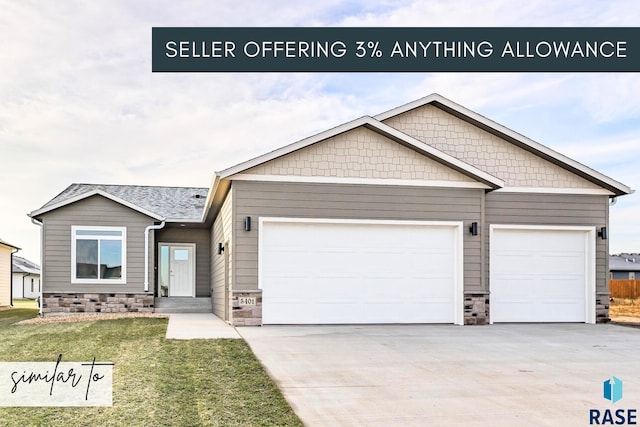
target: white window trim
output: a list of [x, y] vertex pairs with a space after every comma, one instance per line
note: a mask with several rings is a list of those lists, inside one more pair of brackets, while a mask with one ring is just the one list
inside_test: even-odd
[[[71, 226], [71, 284], [126, 284], [127, 260], [127, 231], [126, 227], [96, 226]], [[122, 242], [122, 265], [121, 278], [117, 279], [94, 279], [76, 278], [76, 242], [78, 239], [76, 235], [76, 231], [118, 231], [122, 233], [122, 236], [95, 236], [102, 240], [118, 240]], [[84, 236], [89, 238], [92, 236]]]

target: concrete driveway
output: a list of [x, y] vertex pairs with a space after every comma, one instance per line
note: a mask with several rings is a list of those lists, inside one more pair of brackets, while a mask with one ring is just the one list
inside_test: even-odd
[[[480, 425], [563, 425], [589, 425], [590, 409], [640, 408], [640, 329], [610, 325], [561, 324], [504, 324], [483, 326], [415, 325], [363, 326], [271, 326], [237, 329], [275, 380], [296, 412], [307, 426]], [[615, 374], [624, 384], [624, 398], [614, 404], [603, 398], [603, 382]]]

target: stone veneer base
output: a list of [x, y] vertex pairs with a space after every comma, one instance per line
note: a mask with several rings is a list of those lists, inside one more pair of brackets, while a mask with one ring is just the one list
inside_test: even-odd
[[42, 310], [44, 315], [50, 314], [71, 313], [112, 313], [129, 312], [152, 313], [154, 310], [154, 298], [153, 294], [111, 293], [44, 293]]
[[464, 293], [464, 325], [484, 325], [489, 323], [490, 308], [489, 299], [489, 295], [484, 293]]
[[[231, 324], [234, 326], [262, 326], [262, 290], [255, 290], [245, 291], [233, 290], [232, 297]], [[247, 297], [256, 298], [256, 305], [248, 306], [242, 306], [238, 303], [241, 297]]]
[[595, 306], [596, 314], [596, 323], [609, 323], [611, 320], [609, 316], [609, 311], [610, 293], [597, 293], [596, 296]]

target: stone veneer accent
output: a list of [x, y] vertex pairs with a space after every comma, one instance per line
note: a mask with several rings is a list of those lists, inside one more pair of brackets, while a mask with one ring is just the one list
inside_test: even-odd
[[611, 321], [609, 315], [609, 311], [610, 293], [597, 293], [596, 296], [595, 306], [596, 314], [596, 323], [607, 323]]
[[108, 313], [133, 312], [150, 313], [154, 311], [154, 298], [153, 294], [98, 293], [45, 293], [43, 296], [43, 314], [64, 313]]
[[[231, 322], [233, 326], [262, 326], [262, 290], [256, 290], [242, 291], [234, 290], [232, 294], [232, 301]], [[242, 297], [256, 297], [256, 306], [239, 306], [239, 300]]]
[[488, 294], [481, 293], [475, 294], [469, 293], [465, 293], [464, 298], [464, 325], [484, 325], [489, 323], [489, 311], [490, 307]]

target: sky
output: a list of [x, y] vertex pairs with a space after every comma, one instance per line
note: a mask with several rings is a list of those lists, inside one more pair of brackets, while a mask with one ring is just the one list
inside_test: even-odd
[[[436, 92], [501, 124], [636, 189], [640, 187], [640, 74], [630, 73], [151, 73], [151, 27], [158, 26], [178, 27], [336, 26], [497, 27], [532, 26], [634, 27], [640, 23], [640, 4], [637, 0], [604, 2], [595, 0], [519, 2], [516, 8], [511, 0], [467, 1], [267, 1], [119, 1], [115, 0], [73, 1], [0, 0], [0, 238], [24, 249], [19, 254], [39, 263], [39, 228], [31, 223], [26, 213], [36, 210], [72, 183], [130, 184], [209, 187], [214, 172], [364, 115], [373, 115]], [[640, 252], [640, 195], [620, 197], [610, 213], [610, 253]]]

